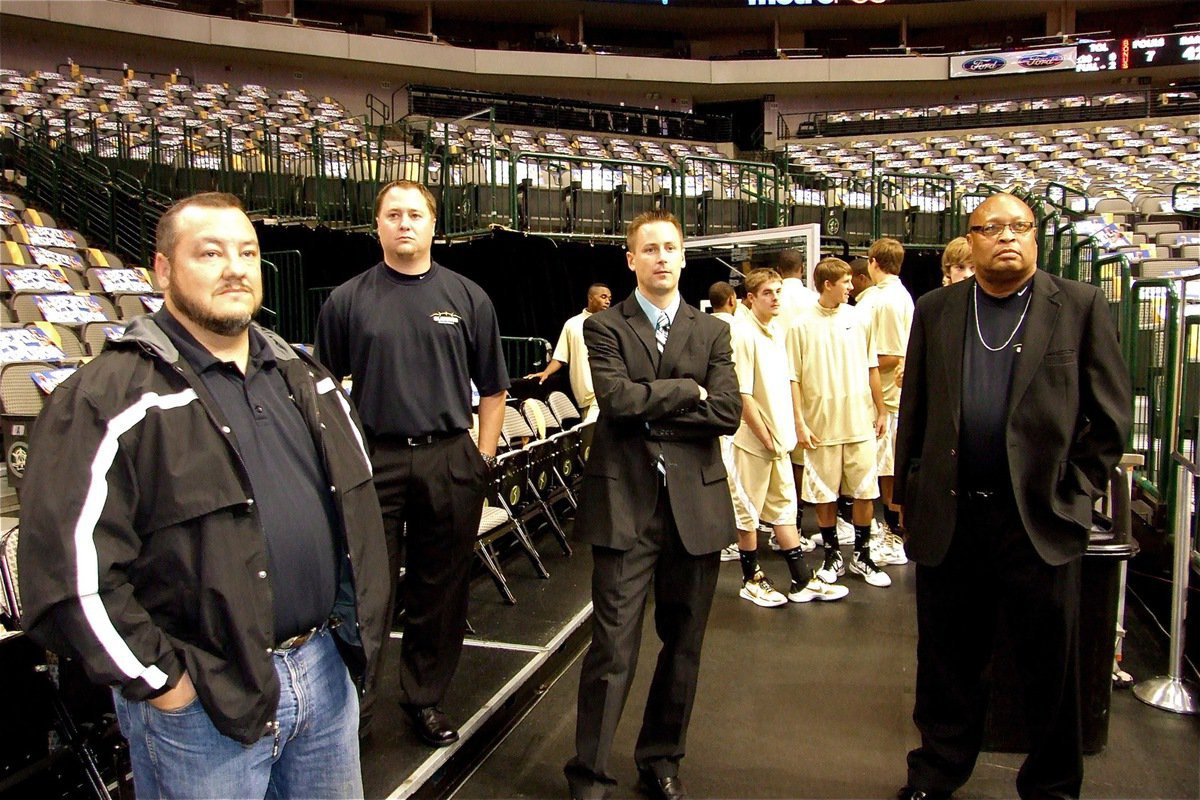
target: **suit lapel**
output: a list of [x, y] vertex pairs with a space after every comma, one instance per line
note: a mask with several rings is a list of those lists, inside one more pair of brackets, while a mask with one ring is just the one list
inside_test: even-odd
[[657, 369], [657, 374], [659, 378], [670, 376], [680, 357], [686, 350], [687, 342], [694, 327], [693, 310], [682, 298], [671, 326], [668, 338]]
[[631, 293], [621, 305], [621, 310], [627, 322], [641, 341], [646, 350], [649, 359], [656, 372], [660, 361], [654, 330], [634, 295]]
[[1026, 392], [1044, 356], [1056, 323], [1061, 303], [1057, 299], [1058, 288], [1048, 276], [1039, 271], [1035, 273], [1031, 289], [1033, 293], [1023, 331], [1020, 336], [1021, 350], [1016, 359], [1009, 394], [1008, 413], [1011, 418], [1012, 412]]
[[946, 349], [944, 361], [946, 372], [946, 411], [950, 414], [956, 436], [960, 430], [963, 351], [964, 351], [964, 335], [973, 335], [974, 331], [966, 331], [968, 300], [974, 290], [974, 280], [961, 282], [964, 289], [949, 289], [940, 323], [942, 327], [943, 341]]

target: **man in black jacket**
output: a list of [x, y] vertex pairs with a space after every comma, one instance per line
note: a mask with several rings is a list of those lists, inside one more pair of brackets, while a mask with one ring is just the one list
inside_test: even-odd
[[634, 756], [642, 780], [653, 797], [683, 797], [678, 771], [697, 683], [701, 646], [719, 569], [719, 550], [730, 542], [734, 519], [718, 437], [735, 432], [741, 416], [741, 400], [732, 361], [729, 326], [683, 303], [677, 288], [684, 255], [679, 221], [665, 211], [641, 214], [629, 224], [627, 261], [637, 280], [637, 289], [621, 303], [586, 319], [584, 333], [600, 413], [583, 483], [574, 534], [593, 548], [592, 592], [594, 613], [592, 642], [584, 660], [579, 689], [576, 754], [565, 770], [573, 797], [605, 796], [615, 783], [610, 770], [611, 745], [636, 667], [643, 611], [652, 586], [655, 594], [655, 626], [662, 643]]
[[1123, 451], [1131, 420], [1131, 389], [1107, 303], [1099, 289], [1037, 271], [1037, 225], [1030, 207], [1010, 194], [995, 194], [971, 214], [969, 235], [976, 277], [924, 295], [916, 307], [908, 348], [897, 438], [895, 495], [904, 508], [908, 556], [917, 562], [918, 661], [914, 718], [923, 743], [908, 755], [908, 785], [900, 792], [903, 798], [946, 798], [969, 778], [981, 745], [985, 706], [981, 676], [993, 649], [996, 614], [1001, 608], [1012, 620], [1013, 640], [1033, 746], [1015, 781], [1021, 798], [1078, 797], [1082, 778], [1078, 669], [1080, 559], [1087, 545], [1093, 504], [1106, 490], [1110, 472]]
[[18, 556], [26, 629], [31, 637], [57, 652], [78, 657], [92, 679], [112, 686], [117, 715], [129, 745], [137, 796], [362, 797], [358, 752], [358, 692], [370, 685], [384, 633], [388, 585], [382, 520], [359, 424], [335, 379], [317, 363], [251, 322], [263, 298], [256, 231], [233, 196], [209, 192], [180, 201], [163, 216], [157, 231], [156, 274], [165, 294], [163, 310], [131, 321], [123, 334], [55, 391], [35, 425], [23, 495]]

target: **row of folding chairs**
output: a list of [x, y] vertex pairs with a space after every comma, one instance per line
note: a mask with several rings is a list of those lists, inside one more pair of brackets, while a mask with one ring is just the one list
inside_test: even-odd
[[563, 519], [577, 510], [575, 494], [590, 439], [590, 425], [582, 425], [579, 412], [565, 395], [556, 391], [545, 402], [531, 398], [507, 407], [498, 445], [498, 458], [479, 527], [475, 550], [505, 603], [516, 604], [497, 550], [497, 542], [511, 533], [539, 577], [548, 579], [549, 575], [531, 535], [541, 527], [549, 530], [566, 556], [573, 554], [563, 526]]

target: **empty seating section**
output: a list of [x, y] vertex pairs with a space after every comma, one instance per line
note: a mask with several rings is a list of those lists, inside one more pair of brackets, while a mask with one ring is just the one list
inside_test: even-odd
[[1063, 124], [1095, 120], [1190, 115], [1200, 112], [1200, 97], [1191, 89], [1101, 93], [1096, 95], [1073, 95], [1015, 100], [997, 100], [876, 109], [821, 111], [780, 115], [777, 134], [782, 138], [889, 134], [969, 128], [1002, 128], [1014, 125]]
[[[1152, 214], [1173, 213], [1171, 193], [1176, 183], [1200, 181], [1200, 119], [1182, 118], [1132, 124], [1103, 124], [1090, 127], [1012, 129], [993, 133], [935, 134], [921, 137], [855, 138], [787, 143], [782, 149], [790, 182], [792, 222], [821, 222], [825, 235], [845, 237], [852, 245], [863, 245], [875, 235], [888, 235], [909, 242], [943, 242], [962, 232], [953, 216], [971, 211], [970, 194], [978, 199], [999, 187], [1022, 190], [1035, 195], [1056, 196], [1074, 212], [1112, 213], [1123, 223]], [[1188, 208], [1200, 198], [1181, 198]]]
[[82, 362], [98, 354], [106, 341], [122, 334], [126, 320], [158, 308], [162, 301], [150, 272], [124, 263], [116, 254], [90, 245], [80, 232], [56, 226], [56, 220], [13, 194], [0, 194], [0, 307], [5, 325], [0, 334], [0, 410], [9, 481], [19, 487], [23, 475], [28, 431], [46, 396]]
[[[371, 227], [374, 196], [381, 184], [400, 177], [424, 181], [442, 196], [441, 233], [449, 238], [477, 236], [496, 225], [558, 238], [620, 239], [627, 220], [650, 207], [673, 209], [690, 237], [805, 223], [821, 224], [823, 234], [859, 246], [884, 234], [914, 245], [939, 245], [961, 232], [962, 203], [981, 187], [1016, 187], [1043, 195], [1052, 182], [1071, 187], [1076, 204], [1124, 215], [1141, 194], [1169, 197], [1173, 183], [1200, 178], [1200, 121], [1186, 113], [1197, 100], [1182, 93], [1133, 93], [972, 103], [866, 112], [829, 112], [820, 118], [827, 126], [861, 124], [864, 136], [788, 141], [760, 161], [736, 160], [729, 146], [710, 143], [714, 129], [672, 123], [673, 115], [645, 110], [592, 106], [519, 96], [409, 87], [409, 113], [402, 124], [377, 124], [352, 116], [334, 99], [256, 85], [193, 84], [178, 75], [106, 79], [72, 68], [70, 73], [0, 71], [0, 132], [18, 139], [22, 166], [51, 209], [64, 209], [88, 231], [100, 230], [109, 242], [139, 233], [144, 241], [155, 220], [104, 215], [106, 192], [130, 191], [161, 211], [170, 199], [202, 189], [224, 189], [241, 195], [252, 213], [347, 226]], [[1157, 114], [1153, 120], [1016, 127], [1011, 123], [1066, 109], [1091, 114], [1090, 120]], [[946, 121], [963, 129], [984, 119], [994, 122], [994, 131], [932, 132]], [[879, 135], [896, 121], [927, 134]]]

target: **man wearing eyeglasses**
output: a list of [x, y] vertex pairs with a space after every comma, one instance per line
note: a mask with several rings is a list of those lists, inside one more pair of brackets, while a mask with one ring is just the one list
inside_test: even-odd
[[1012, 194], [995, 194], [972, 212], [968, 237], [976, 276], [922, 296], [917, 305], [909, 341], [897, 439], [895, 496], [904, 509], [908, 556], [917, 563], [918, 662], [914, 716], [922, 745], [908, 754], [908, 779], [900, 798], [946, 798], [969, 779], [982, 743], [986, 695], [981, 676], [994, 648], [997, 613], [1013, 621], [1011, 640], [1002, 644], [1015, 653], [1032, 747], [1015, 780], [1021, 798], [1078, 797], [1082, 780], [1078, 647], [1081, 557], [1086, 547], [1094, 501], [1105, 492], [1111, 470], [1122, 453], [1131, 422], [1131, 388], [1106, 300], [1099, 289], [1037, 270], [1037, 229], [1032, 209]]

